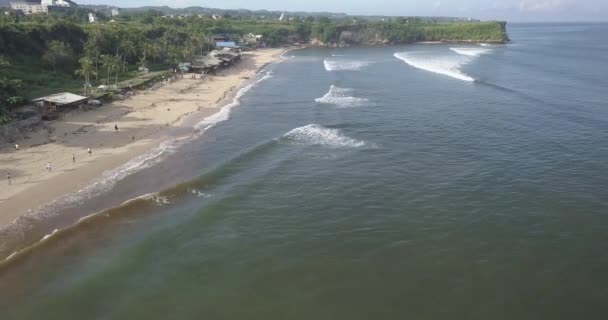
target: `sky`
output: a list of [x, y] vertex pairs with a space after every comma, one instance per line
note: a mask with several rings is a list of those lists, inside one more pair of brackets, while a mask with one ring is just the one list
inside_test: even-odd
[[262, 9], [282, 11], [319, 11], [338, 12], [356, 15], [427, 16], [445, 16], [468, 17], [486, 20], [500, 19], [513, 22], [580, 21], [608, 21], [608, 0], [75, 0], [79, 4], [106, 4], [121, 7], [129, 7], [166, 5], [172, 7], [200, 6], [227, 9]]

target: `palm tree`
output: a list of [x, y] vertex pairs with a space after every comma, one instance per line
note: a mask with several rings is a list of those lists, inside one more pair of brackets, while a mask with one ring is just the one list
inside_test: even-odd
[[105, 55], [105, 54], [100, 56], [100, 60], [102, 68], [105, 68], [107, 72], [107, 78], [106, 85], [110, 85], [110, 73], [113, 68], [114, 61], [114, 57], [110, 55]]
[[92, 30], [89, 35], [87, 42], [85, 44], [85, 53], [91, 60], [94, 64], [95, 70], [94, 74], [95, 76], [95, 80], [97, 80], [98, 69], [100, 60], [100, 54], [99, 43], [101, 36], [101, 32], [99, 28], [97, 28]]
[[141, 56], [139, 60], [139, 65], [141, 69], [145, 68], [147, 62], [145, 53], [144, 55]]
[[129, 56], [134, 54], [138, 51], [134, 43], [130, 40], [126, 40], [122, 42], [120, 46], [122, 50], [123, 54], [123, 63], [122, 61], [123, 66], [122, 68], [124, 73], [126, 68], [127, 63], [126, 61], [128, 57]]
[[157, 63], [158, 61], [162, 56], [162, 54], [161, 49], [159, 45], [155, 43], [154, 43], [150, 45], [148, 49], [148, 54], [150, 58], [152, 58], [154, 63]]
[[84, 95], [87, 96], [87, 89], [90, 85], [90, 76], [95, 73], [94, 72], [94, 66], [93, 61], [89, 58], [85, 56], [80, 59], [79, 60], [80, 65], [80, 69], [76, 70], [75, 74], [80, 76], [84, 78], [85, 79], [84, 90]]
[[182, 57], [184, 61], [188, 61], [192, 56], [192, 43], [189, 41], [188, 41], [181, 51]]
[[120, 67], [123, 61], [120, 55], [115, 55], [113, 58], [112, 64], [112, 68], [115, 72], [115, 84], [117, 87], [118, 79], [118, 74], [120, 70]]

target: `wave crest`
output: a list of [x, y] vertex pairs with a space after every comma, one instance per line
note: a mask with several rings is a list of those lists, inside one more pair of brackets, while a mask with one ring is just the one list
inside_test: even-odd
[[368, 99], [351, 96], [354, 90], [347, 88], [342, 88], [332, 85], [327, 93], [323, 97], [315, 99], [316, 103], [335, 105], [343, 107], [349, 107], [360, 106], [368, 102]]
[[460, 48], [454, 47], [456, 48], [451, 48], [449, 49], [459, 54], [472, 57], [478, 57], [482, 55], [487, 54], [491, 52], [491, 49], [483, 48], [468, 48], [470, 47], [464, 48]]
[[303, 145], [314, 145], [335, 148], [357, 148], [366, 146], [365, 142], [360, 140], [354, 139], [344, 135], [337, 129], [327, 128], [317, 124], [311, 124], [296, 128], [285, 134], [282, 138], [285, 141], [292, 144]]
[[427, 71], [452, 77], [453, 78], [465, 81], [471, 82], [475, 81], [475, 79], [461, 72], [460, 68], [465, 64], [469, 63], [471, 61], [465, 58], [446, 56], [432, 56], [420, 53], [400, 52], [402, 53], [395, 53], [394, 56], [413, 67]]
[[344, 60], [328, 59], [324, 59], [324, 65], [325, 69], [330, 72], [335, 71], [357, 71], [371, 64], [365, 61], [351, 60]]

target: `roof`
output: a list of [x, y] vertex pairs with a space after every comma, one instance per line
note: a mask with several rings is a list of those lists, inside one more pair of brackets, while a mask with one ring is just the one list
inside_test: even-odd
[[195, 67], [209, 67], [216, 66], [220, 65], [222, 61], [212, 56], [203, 56], [205, 57], [200, 57], [193, 61], [192, 66]]
[[225, 42], [219, 41], [221, 42], [216, 42], [216, 46], [219, 47], [234, 47], [234, 48], [238, 47], [235, 42], [229, 41], [230, 42]]
[[43, 101], [53, 103], [59, 106], [64, 105], [80, 102], [89, 99], [86, 97], [66, 92], [38, 98], [33, 100], [34, 102], [39, 101]]

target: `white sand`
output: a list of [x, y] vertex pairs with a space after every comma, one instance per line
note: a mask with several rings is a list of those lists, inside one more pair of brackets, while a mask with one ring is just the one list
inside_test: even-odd
[[[16, 152], [12, 146], [4, 145], [0, 151], [0, 227], [8, 224], [28, 211], [44, 205], [62, 196], [75, 192], [92, 183], [106, 171], [117, 167], [156, 146], [168, 137], [162, 134], [169, 128], [180, 126], [188, 114], [194, 114], [199, 118], [219, 111], [219, 105], [226, 96], [248, 78], [252, 78], [262, 66], [280, 59], [283, 49], [264, 49], [243, 54], [243, 60], [235, 66], [213, 77], [211, 81], [192, 80], [189, 75], [153, 90], [138, 91], [135, 96], [103, 106], [93, 111], [86, 112], [76, 111], [66, 114], [59, 120], [47, 122], [44, 128], [29, 134], [29, 138], [18, 141], [21, 150]], [[53, 172], [47, 172], [46, 164], [52, 162]], [[12, 176], [12, 185], [8, 186], [7, 173]], [[87, 148], [92, 148], [92, 155], [87, 155]], [[119, 131], [115, 132], [114, 125], [119, 126]], [[71, 162], [73, 153], [77, 162]]]

